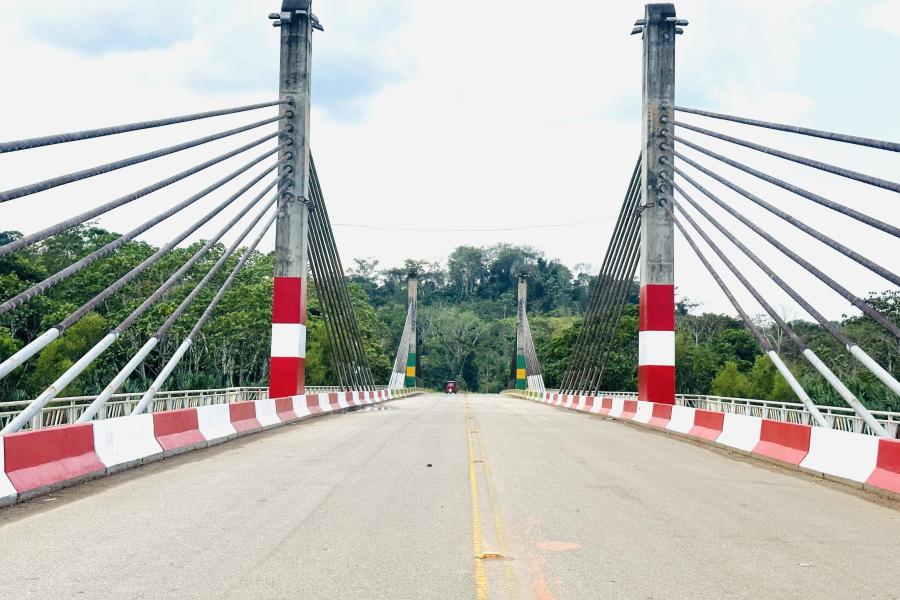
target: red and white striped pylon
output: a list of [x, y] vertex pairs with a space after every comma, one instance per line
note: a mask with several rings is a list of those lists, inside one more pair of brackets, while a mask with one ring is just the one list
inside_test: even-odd
[[668, 404], [674, 404], [675, 388], [675, 352], [674, 285], [666, 284], [646, 284], [641, 287], [640, 294], [638, 388], [639, 400]]
[[278, 398], [304, 394], [305, 388], [306, 304], [306, 281], [300, 277], [274, 277], [269, 397]]

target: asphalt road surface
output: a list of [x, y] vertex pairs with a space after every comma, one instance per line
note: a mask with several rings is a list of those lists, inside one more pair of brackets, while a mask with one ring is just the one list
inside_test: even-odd
[[0, 599], [66, 598], [343, 599], [365, 600], [681, 598], [900, 598], [900, 510], [897, 503], [753, 460], [620, 423], [517, 399], [469, 395], [431, 395], [393, 401], [385, 408], [319, 418], [97, 480], [0, 511]]

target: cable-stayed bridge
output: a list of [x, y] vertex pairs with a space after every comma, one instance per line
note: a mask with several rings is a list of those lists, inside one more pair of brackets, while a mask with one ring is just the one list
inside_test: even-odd
[[[228, 174], [78, 258], [0, 299], [0, 318], [35, 305], [48, 293], [161, 224], [177, 231], [167, 243], [107, 281], [101, 293], [43, 320], [47, 327], [0, 361], [0, 378], [14, 377], [99, 308], [151, 272], [167, 269], [138, 305], [31, 400], [0, 402], [0, 506], [0, 547], [10, 566], [0, 577], [0, 598], [99, 597], [503, 598], [898, 597], [890, 565], [900, 549], [900, 413], [874, 410], [835, 373], [834, 360], [851, 360], [888, 394], [899, 396], [898, 361], [884, 362], [821, 312], [821, 301], [747, 244], [760, 239], [862, 314], [896, 350], [900, 334], [897, 318], [852, 290], [840, 268], [824, 269], [801, 248], [826, 248], [896, 288], [897, 225], [854, 207], [854, 194], [900, 194], [900, 183], [753, 141], [760, 130], [881, 155], [900, 152], [899, 143], [713, 112], [676, 103], [675, 44], [687, 25], [671, 4], [649, 4], [633, 28], [643, 47], [642, 138], [633, 142], [639, 151], [590, 301], [558, 389], [547, 389], [528, 318], [528, 277], [518, 277], [516, 342], [510, 353], [508, 389], [503, 395], [437, 394], [420, 389], [416, 273], [409, 275], [407, 312], [389, 381], [376, 381], [368, 359], [310, 146], [312, 31], [322, 29], [307, 0], [287, 0], [270, 18], [281, 39], [279, 90], [275, 100], [193, 114], [0, 143], [0, 156], [51, 151], [52, 147], [223, 118], [246, 118], [247, 123], [94, 166], [0, 191], [0, 206], [33, 201], [49, 190], [90, 183], [111, 173], [217, 142], [237, 140], [231, 149], [114, 198], [81, 205], [77, 214], [16, 236], [0, 244], [0, 276], [23, 252], [39, 252], [58, 236], [108, 213], [146, 208], [154, 193], [217, 167]], [[684, 240], [796, 397], [795, 403], [676, 394], [676, 240]], [[271, 321], [267, 387], [174, 390], [170, 380], [246, 268], [265, 235], [275, 229]], [[637, 390], [604, 390], [604, 375], [616, 359], [611, 349], [636, 274], [640, 297]], [[66, 389], [149, 315], [161, 317], [99, 395], [65, 396]], [[306, 387], [307, 295], [314, 284], [337, 377], [331, 387]], [[816, 354], [801, 329], [774, 306], [761, 282], [776, 286], [831, 336], [843, 356]], [[787, 344], [825, 380], [846, 406], [819, 405], [783, 358]], [[806, 218], [810, 205], [828, 210], [835, 227], [877, 238], [883, 253], [867, 256], [856, 250], [860, 239], [833, 237]], [[829, 198], [757, 164], [788, 163], [792, 173], [816, 173], [838, 192]], [[152, 358], [161, 365], [147, 390], [123, 393], [124, 384]], [[218, 228], [179, 264], [172, 264], [174, 251], [208, 225]], [[760, 224], [750, 207], [781, 220], [790, 236]], [[753, 315], [761, 309], [785, 337], [783, 345]], [[776, 190], [791, 195], [790, 211], [767, 199]], [[174, 291], [187, 281], [191, 289], [176, 301]]]

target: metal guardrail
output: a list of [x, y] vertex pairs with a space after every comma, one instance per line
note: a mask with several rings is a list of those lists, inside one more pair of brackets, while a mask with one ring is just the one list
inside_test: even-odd
[[[268, 387], [234, 387], [208, 390], [183, 390], [159, 392], [148, 407], [148, 412], [155, 412], [220, 404], [261, 400], [268, 397]], [[41, 410], [26, 429], [37, 429], [74, 423], [97, 396], [79, 396], [77, 397], [57, 398]], [[134, 393], [122, 393], [113, 395], [98, 415], [98, 419], [129, 416], [143, 395], [143, 391]], [[29, 404], [30, 400], [0, 402], [0, 429], [4, 426]], [[339, 387], [322, 386], [311, 386], [306, 388], [306, 394], [315, 394], [341, 391]], [[386, 386], [376, 386], [377, 390]]]
[[[786, 422], [810, 425], [816, 425], [810, 414], [801, 403], [786, 402], [704, 395], [693, 395], [677, 394], [676, 404], [710, 411], [751, 416]], [[873, 433], [860, 417], [849, 407], [816, 405], [833, 429], [851, 432], [873, 435]], [[885, 428], [890, 436], [894, 438], [900, 437], [900, 412], [878, 411], [872, 410], [872, 414]], [[597, 396], [614, 396], [637, 400], [637, 392], [610, 392], [600, 391], [592, 395]], [[559, 393], [559, 390], [547, 389], [546, 393]]]

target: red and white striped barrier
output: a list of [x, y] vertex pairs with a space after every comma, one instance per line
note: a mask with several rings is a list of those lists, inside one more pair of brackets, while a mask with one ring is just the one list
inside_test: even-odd
[[[265, 427], [272, 427], [294, 422], [343, 408], [336, 400], [333, 406], [329, 394], [323, 394], [208, 406], [100, 420], [88, 423], [19, 432], [0, 437], [0, 506], [18, 501], [91, 478], [113, 473], [133, 466], [260, 431]], [[339, 394], [348, 408], [422, 393], [417, 390], [395, 390], [391, 392], [351, 392]]]
[[19, 432], [7, 435], [2, 438], [4, 446], [4, 469], [6, 476], [16, 491], [18, 498], [23, 499], [61, 487], [65, 485], [103, 475], [106, 467], [100, 460], [95, 450], [92, 424], [75, 424], [33, 431]]
[[597, 414], [619, 420], [625, 420], [675, 433], [786, 465], [796, 467], [811, 473], [863, 486], [878, 491], [886, 491], [900, 496], [900, 440], [878, 438], [874, 436], [771, 420], [751, 416], [710, 411], [682, 406], [638, 401], [624, 397], [581, 397], [574, 401], [568, 401], [560, 394], [511, 391], [507, 394], [582, 412]]
[[92, 423], [95, 450], [100, 460], [106, 467], [108, 473], [117, 471], [162, 457], [163, 451], [155, 436], [153, 418], [150, 413], [131, 416], [100, 420]]

